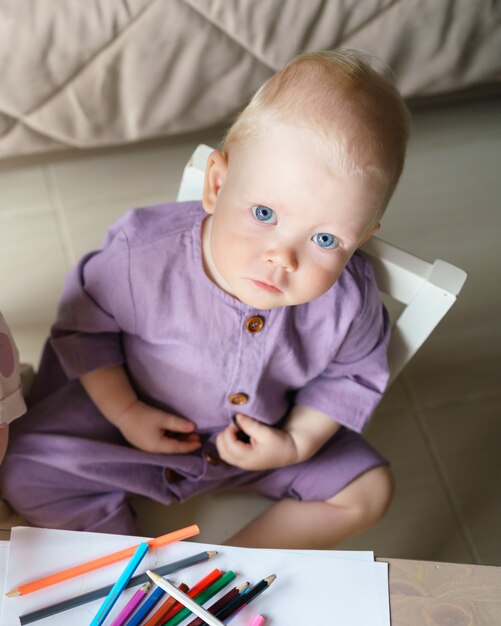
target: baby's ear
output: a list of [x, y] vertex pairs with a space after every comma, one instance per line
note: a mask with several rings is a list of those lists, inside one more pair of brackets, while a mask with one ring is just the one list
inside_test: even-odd
[[358, 247], [360, 247], [370, 239], [374, 234], [380, 230], [381, 225], [382, 224], [378, 223], [370, 229], [363, 237], [360, 242], [359, 241]]
[[202, 200], [203, 206], [206, 212], [210, 214], [214, 213], [217, 198], [226, 178], [228, 164], [226, 156], [219, 150], [215, 150], [208, 156], [205, 172], [204, 184]]

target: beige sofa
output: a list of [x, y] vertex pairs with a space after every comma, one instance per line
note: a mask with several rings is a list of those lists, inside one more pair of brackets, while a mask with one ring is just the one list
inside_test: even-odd
[[484, 83], [497, 84], [501, 76], [501, 2], [477, 0], [308, 0], [119, 0], [0, 0], [0, 159], [70, 148], [96, 148], [182, 134], [214, 126], [226, 121], [274, 71], [299, 52], [340, 47], [360, 48], [390, 64], [402, 94], [408, 98], [437, 96]]

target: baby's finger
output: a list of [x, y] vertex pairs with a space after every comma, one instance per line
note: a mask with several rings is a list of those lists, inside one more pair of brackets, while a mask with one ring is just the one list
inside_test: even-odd
[[200, 441], [200, 435], [197, 433], [191, 433], [189, 434], [184, 436], [182, 440], [186, 442], [195, 442], [199, 443]]
[[216, 439], [216, 444], [218, 448], [222, 448], [226, 450], [228, 448], [228, 444], [230, 443], [232, 438], [234, 438], [236, 430], [233, 425], [228, 425], [224, 430], [219, 433]]
[[195, 428], [195, 424], [186, 418], [168, 414], [166, 414], [163, 421], [163, 425], [164, 429], [176, 432], [192, 432]]
[[261, 439], [268, 434], [269, 426], [264, 425], [254, 419], [242, 414], [237, 414], [234, 421], [237, 427], [250, 438], [253, 438], [257, 440]]
[[200, 448], [201, 444], [199, 441], [192, 441], [180, 440], [172, 439], [167, 437], [158, 442], [158, 448], [155, 452], [166, 454], [184, 454], [192, 452]]
[[250, 451], [251, 446], [247, 443], [243, 443], [239, 435], [241, 431], [237, 430], [233, 425], [229, 425], [221, 435], [221, 441], [227, 455], [231, 457], [233, 460], [240, 459], [247, 455]]
[[191, 432], [191, 433], [178, 432], [170, 430], [162, 431], [162, 435], [170, 439], [188, 442], [200, 441], [200, 434], [196, 433]]
[[241, 446], [246, 445], [239, 442], [236, 438], [236, 429], [230, 424], [224, 431], [220, 432], [216, 440], [216, 444], [219, 454], [223, 460], [232, 463], [239, 453], [238, 446], [235, 446], [235, 443]]
[[240, 427], [237, 420], [237, 415], [233, 415], [232, 419], [236, 429], [236, 431], [235, 435], [238, 440], [244, 443], [250, 443], [250, 438], [248, 434], [243, 430]]

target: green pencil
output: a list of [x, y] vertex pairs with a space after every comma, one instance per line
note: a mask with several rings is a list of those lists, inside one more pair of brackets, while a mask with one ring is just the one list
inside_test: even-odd
[[[233, 580], [235, 579], [236, 575], [233, 571], [230, 570], [223, 575], [220, 579], [215, 582], [193, 600], [198, 604], [202, 605], [219, 592], [223, 588]], [[189, 616], [192, 612], [187, 608], [185, 607], [174, 616], [163, 623], [162, 626], [176, 626]]]

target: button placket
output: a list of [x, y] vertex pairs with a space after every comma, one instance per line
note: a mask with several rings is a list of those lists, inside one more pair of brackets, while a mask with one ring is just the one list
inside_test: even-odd
[[264, 346], [262, 338], [258, 336], [266, 325], [266, 318], [249, 308], [244, 312], [241, 322], [241, 327], [237, 351], [236, 367], [232, 375], [228, 391], [227, 400], [232, 407], [229, 420], [235, 411], [235, 407], [242, 407], [249, 404], [248, 413], [252, 413], [253, 394], [259, 380], [262, 364], [262, 357]]

